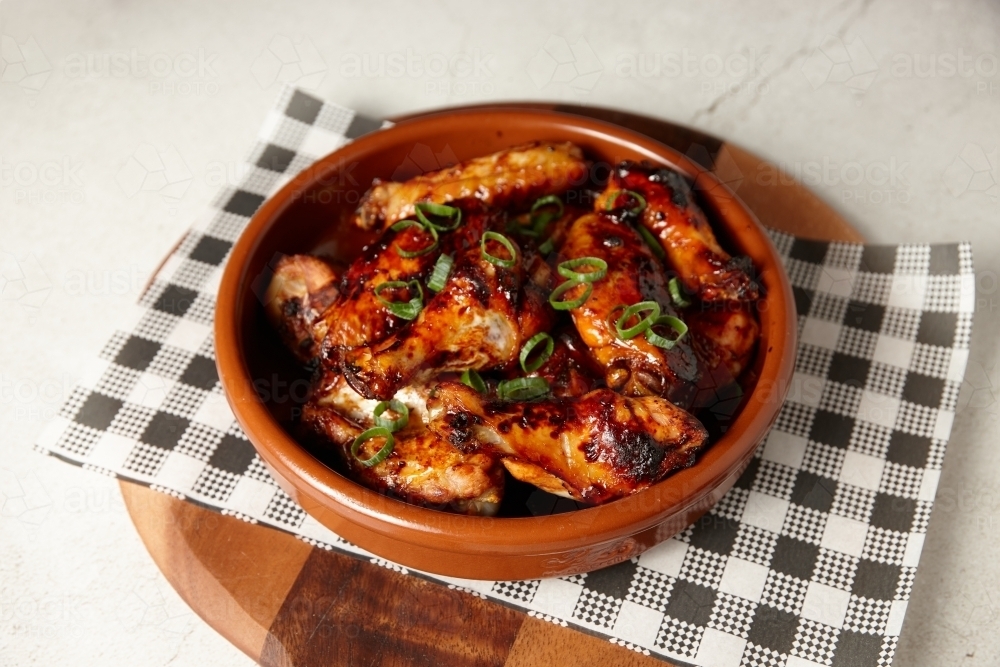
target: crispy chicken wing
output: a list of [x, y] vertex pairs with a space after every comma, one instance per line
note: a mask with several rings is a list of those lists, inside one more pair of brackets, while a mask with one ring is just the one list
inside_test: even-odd
[[748, 274], [746, 262], [739, 258], [733, 258], [720, 246], [706, 217], [695, 201], [691, 188], [681, 174], [669, 168], [624, 161], [613, 170], [606, 189], [596, 203], [600, 210], [606, 210], [610, 200], [612, 206], [629, 206], [615, 194], [627, 190], [638, 193], [645, 198], [647, 205], [641, 215], [641, 223], [660, 241], [669, 262], [677, 272], [687, 291], [705, 302], [730, 301], [752, 301], [759, 297], [757, 285]]
[[264, 303], [266, 315], [286, 345], [299, 360], [307, 363], [319, 355], [321, 343], [327, 332], [327, 322], [322, 316], [336, 300], [339, 294], [336, 271], [322, 259], [308, 255], [281, 256], [273, 268], [273, 274], [264, 294]]
[[[662, 395], [681, 405], [687, 405], [697, 376], [697, 361], [687, 342], [684, 338], [668, 351], [654, 345], [641, 335], [625, 341], [617, 335], [615, 323], [623, 308], [644, 301], [657, 301], [663, 314], [676, 315], [672, 309], [664, 269], [633, 228], [602, 213], [592, 213], [577, 219], [568, 231], [559, 256], [560, 260], [594, 257], [607, 261], [607, 276], [593, 283], [593, 292], [582, 305], [569, 311], [582, 340], [590, 349], [592, 357], [603, 370], [607, 386], [630, 396]], [[565, 300], [570, 300], [582, 294], [584, 288], [578, 287], [566, 292]]]
[[[407, 427], [396, 433], [394, 449], [385, 460], [371, 467], [364, 467], [349, 451], [356, 436], [373, 425], [371, 415], [376, 403], [359, 397], [339, 376], [328, 374], [315, 388], [312, 396], [303, 409], [301, 424], [331, 450], [351, 477], [372, 489], [391, 494], [416, 504], [440, 507], [461, 513], [492, 516], [497, 512], [503, 494], [504, 478], [502, 469], [496, 457], [485, 451], [460, 451], [428, 429], [424, 422], [426, 387], [412, 387], [396, 397], [410, 408], [410, 420]], [[362, 445], [358, 455], [365, 459], [375, 454], [383, 441], [377, 440]]]
[[[341, 367], [350, 384], [363, 396], [386, 400], [405, 384], [414, 381], [420, 382], [437, 372], [469, 369], [482, 370], [507, 366], [516, 360], [523, 343], [539, 331], [547, 330], [551, 323], [551, 314], [543, 295], [529, 282], [526, 286], [518, 249], [515, 266], [508, 268], [486, 261], [477, 245], [458, 257], [445, 287], [429, 301], [415, 320], [400, 332], [377, 344], [345, 351]], [[494, 249], [498, 254], [507, 251]]]
[[731, 303], [721, 307], [699, 309], [691, 308], [685, 315], [692, 337], [692, 345], [698, 357], [702, 373], [699, 383], [699, 396], [695, 404], [702, 404], [716, 400], [720, 391], [735, 384], [751, 362], [756, 349], [760, 332], [759, 324], [751, 309], [752, 305]]
[[464, 222], [461, 230], [440, 234], [439, 249], [412, 257], [403, 256], [400, 252], [418, 251], [433, 242], [432, 236], [418, 226], [409, 226], [397, 232], [388, 230], [375, 242], [365, 248], [360, 256], [345, 272], [340, 282], [340, 296], [326, 313], [327, 334], [322, 348], [326, 356], [332, 356], [340, 348], [352, 348], [376, 343], [383, 340], [406, 324], [407, 320], [393, 315], [375, 293], [376, 288], [384, 282], [395, 281], [426, 280], [441, 252], [451, 253], [477, 242], [490, 217], [477, 203], [463, 208]]
[[496, 208], [510, 206], [519, 207], [542, 196], [559, 193], [585, 181], [588, 168], [580, 149], [571, 143], [554, 143], [534, 142], [463, 162], [451, 167], [417, 176], [405, 182], [376, 182], [359, 205], [356, 222], [363, 229], [384, 229], [399, 220], [412, 216], [416, 202], [427, 201], [442, 204], [465, 198], [474, 198]]
[[552, 399], [533, 402], [494, 402], [460, 383], [443, 383], [435, 387], [428, 401], [429, 427], [445, 440], [464, 452], [482, 449], [496, 453], [513, 476], [552, 493], [591, 503], [600, 503], [622, 497], [648, 487], [672, 471], [692, 464], [698, 450], [706, 442], [707, 432], [696, 418], [661, 397], [628, 398], [608, 389], [598, 389], [578, 398]]

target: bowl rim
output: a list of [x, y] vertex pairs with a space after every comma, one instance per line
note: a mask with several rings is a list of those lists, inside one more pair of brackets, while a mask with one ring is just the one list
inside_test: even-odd
[[[217, 364], [224, 393], [241, 427], [280, 483], [296, 485], [291, 480], [302, 482], [308, 497], [296, 496], [308, 513], [312, 504], [325, 506], [352, 523], [364, 522], [367, 528], [385, 536], [419, 545], [432, 535], [436, 543], [466, 553], [556, 553], [563, 549], [604, 544], [645, 530], [700, 503], [708, 507], [705, 495], [746, 464], [776, 419], [788, 388], [796, 350], [796, 320], [791, 287], [774, 245], [751, 211], [707, 169], [667, 146], [634, 131], [610, 123], [568, 113], [498, 106], [459, 110], [445, 110], [414, 118], [360, 137], [311, 164], [260, 205], [233, 246], [220, 282], [214, 325]], [[499, 114], [510, 121], [545, 125], [547, 133], [560, 126], [620, 145], [683, 171], [694, 179], [703, 201], [709, 200], [714, 210], [713, 223], [722, 224], [735, 242], [752, 245], [769, 260], [759, 268], [769, 306], [776, 309], [775, 325], [767, 329], [769, 350], [757, 349], [765, 357], [759, 364], [759, 379], [727, 432], [702, 453], [694, 466], [676, 472], [642, 492], [606, 504], [555, 515], [527, 517], [483, 517], [459, 515], [410, 504], [366, 488], [323, 464], [286, 432], [257, 395], [244, 355], [241, 309], [246, 290], [253, 289], [248, 262], [258, 249], [262, 235], [295, 200], [290, 194], [310, 188], [339, 167], [399, 142], [416, 143], [430, 124], [446, 119], [489, 127], [488, 119]], [[779, 378], [770, 386], [760, 386], [766, 378]], [[534, 548], [540, 534], [545, 544]], [[702, 464], [709, 455], [713, 465]]]

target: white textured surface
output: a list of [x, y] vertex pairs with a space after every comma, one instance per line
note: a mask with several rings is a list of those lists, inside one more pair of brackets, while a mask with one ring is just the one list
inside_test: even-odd
[[73, 664], [248, 664], [248, 660], [189, 611], [158, 573], [130, 525], [114, 481], [35, 455], [29, 446], [131, 302], [157, 262], [223, 183], [230, 183], [281, 82], [291, 81], [374, 116], [487, 99], [556, 99], [624, 108], [685, 123], [725, 137], [802, 174], [808, 184], [875, 242], [973, 240], [979, 291], [969, 368], [913, 595], [901, 631], [896, 665], [995, 665], [1000, 658], [1000, 459], [997, 446], [997, 307], [1000, 79], [1000, 8], [991, 2], [916, 3], [899, 0], [829, 4], [781, 2], [651, 3], [626, 10], [607, 2], [560, 9], [532, 4], [441, 3], [417, 10], [411, 3], [335, 5], [331, 3], [135, 3], [4, 0], [0, 4], [0, 331], [0, 667]]

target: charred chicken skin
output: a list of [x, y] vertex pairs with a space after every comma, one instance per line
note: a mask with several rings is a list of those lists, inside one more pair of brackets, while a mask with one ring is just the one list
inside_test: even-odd
[[488, 451], [500, 456], [511, 475], [555, 494], [590, 503], [599, 503], [626, 496], [651, 485], [672, 471], [690, 465], [708, 436], [704, 427], [689, 413], [658, 397], [629, 398], [606, 388], [593, 391], [579, 398], [550, 399], [526, 403], [494, 401], [459, 383], [443, 383], [436, 386], [427, 403], [430, 429], [462, 451]]
[[[494, 514], [500, 505], [506, 474], [546, 491], [586, 503], [605, 503], [647, 488], [675, 470], [689, 466], [707, 442], [707, 430], [689, 410], [709, 409], [719, 386], [732, 387], [752, 363], [760, 332], [753, 305], [759, 291], [740, 259], [733, 259], [720, 245], [682, 175], [668, 169], [623, 162], [613, 170], [603, 194], [580, 190], [590, 170], [578, 146], [540, 142], [512, 148], [398, 183], [375, 182], [360, 204], [354, 223], [380, 234], [342, 273], [313, 257], [295, 256], [279, 260], [265, 297], [267, 316], [301, 362], [319, 362], [309, 400], [302, 410], [301, 426], [338, 467], [364, 485], [415, 503], [471, 514]], [[667, 318], [621, 318], [629, 306], [644, 306]], [[668, 279], [676, 272], [683, 294]], [[579, 207], [593, 200], [594, 212]]]
[[266, 315], [290, 351], [302, 362], [307, 363], [319, 356], [321, 344], [326, 335], [328, 325], [323, 316], [336, 301], [339, 295], [336, 271], [322, 259], [308, 255], [282, 256], [273, 268], [273, 275], [265, 292], [264, 301]]
[[[567, 231], [559, 256], [563, 260], [592, 257], [605, 261], [608, 267], [606, 277], [591, 284], [594, 290], [582, 305], [569, 311], [575, 326], [598, 366], [602, 369], [607, 386], [628, 396], [663, 395], [683, 405], [689, 401], [698, 373], [696, 358], [687, 342], [682, 340], [669, 351], [654, 345], [643, 335], [625, 339], [617, 333], [616, 322], [623, 313], [623, 306], [646, 301], [656, 301], [664, 314], [674, 315], [663, 267], [632, 227], [603, 213], [591, 213], [578, 218]], [[577, 292], [582, 293], [586, 286], [580, 286], [566, 293], [567, 298], [573, 298]]]
[[407, 324], [407, 320], [394, 315], [375, 292], [381, 284], [394, 281], [426, 280], [441, 252], [452, 253], [478, 243], [490, 217], [475, 201], [472, 205], [463, 207], [464, 225], [459, 231], [444, 235], [439, 244], [439, 250], [414, 255], [434, 242], [433, 237], [419, 225], [411, 225], [397, 231], [388, 230], [375, 242], [365, 248], [360, 257], [349, 266], [340, 281], [339, 296], [326, 313], [326, 331], [323, 350], [326, 355], [336, 358], [340, 350], [359, 347], [380, 342]]
[[496, 458], [487, 451], [460, 451], [427, 428], [423, 420], [427, 390], [423, 387], [413, 387], [399, 397], [409, 410], [409, 424], [394, 435], [394, 449], [384, 460], [368, 468], [358, 460], [372, 457], [381, 445], [379, 440], [368, 441], [359, 449], [359, 457], [351, 453], [351, 447], [357, 437], [373, 424], [371, 415], [375, 404], [357, 395], [340, 376], [327, 374], [314, 388], [310, 399], [303, 408], [302, 424], [313, 436], [318, 436], [326, 449], [332, 449], [335, 456], [351, 476], [370, 488], [402, 498], [414, 504], [442, 507], [459, 513], [491, 516], [496, 513], [502, 500], [504, 481], [502, 469]]
[[620, 194], [625, 191], [636, 192], [645, 199], [646, 205], [640, 216], [640, 222], [660, 243], [670, 264], [676, 271], [688, 293], [707, 303], [726, 301], [755, 301], [759, 296], [758, 287], [746, 271], [747, 266], [742, 260], [732, 258], [719, 244], [705, 215], [695, 201], [690, 187], [682, 174], [670, 169], [624, 161], [613, 170], [606, 189], [597, 202], [598, 209], [621, 211], [630, 205], [629, 198]]
[[580, 149], [571, 143], [557, 143], [535, 142], [466, 161], [449, 168], [421, 175], [404, 182], [375, 182], [361, 203], [355, 223], [364, 230], [384, 229], [398, 221], [415, 215], [415, 203], [424, 201], [442, 204], [468, 198], [478, 199], [493, 208], [520, 207], [546, 195], [560, 193], [583, 182], [587, 178], [588, 167]]
[[[441, 291], [431, 299], [413, 322], [397, 334], [373, 346], [356, 348], [345, 353], [340, 369], [351, 384], [362, 396], [387, 400], [410, 381], [424, 381], [434, 374], [444, 371], [483, 370], [507, 366], [515, 361], [524, 342], [551, 324], [551, 316], [543, 296], [537, 293], [537, 288], [526, 286], [518, 249], [514, 246], [514, 267], [508, 268], [486, 260], [479, 244], [458, 257], [449, 281]], [[490, 252], [504, 253], [507, 249], [495, 249]]]

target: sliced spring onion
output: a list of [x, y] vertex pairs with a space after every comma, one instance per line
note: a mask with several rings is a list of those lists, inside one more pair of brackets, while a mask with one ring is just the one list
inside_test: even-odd
[[683, 290], [683, 287], [677, 277], [672, 277], [668, 283], [668, 289], [673, 301], [678, 307], [683, 308], [690, 306], [691, 302], [686, 297]]
[[[645, 335], [648, 341], [654, 345], [667, 350], [671, 349], [688, 331], [688, 327], [683, 321], [676, 317], [668, 315], [664, 315], [657, 318], [645, 331]], [[673, 330], [677, 335], [673, 338], [667, 338], [656, 333], [654, 329], [661, 326], [666, 326]]]
[[538, 250], [541, 254], [546, 255], [550, 254], [554, 249], [554, 244], [552, 238], [550, 237], [538, 247]]
[[[390, 430], [384, 427], [378, 426], [369, 429], [360, 434], [354, 441], [351, 447], [351, 453], [363, 467], [371, 467], [385, 460], [393, 450], [394, 446], [394, 438]], [[375, 455], [368, 459], [363, 459], [358, 456], [361, 446], [366, 442], [377, 438], [384, 438], [385, 442], [382, 447]]]
[[550, 391], [548, 383], [544, 378], [538, 377], [525, 377], [500, 382], [497, 389], [498, 396], [501, 400], [516, 401], [530, 400], [546, 394]]
[[634, 206], [626, 208], [626, 212], [636, 216], [643, 211], [647, 205], [645, 198], [640, 194], [634, 191], [628, 190], [623, 190], [614, 193], [607, 201], [606, 209], [609, 211], [619, 207], [615, 205], [619, 198], [626, 196], [633, 198], [636, 202]]
[[426, 226], [441, 231], [451, 231], [457, 228], [461, 223], [462, 216], [461, 210], [456, 207], [430, 202], [420, 202], [415, 205], [415, 210], [418, 220]]
[[[483, 234], [481, 241], [481, 251], [483, 258], [493, 264], [506, 268], [512, 268], [516, 265], [517, 255], [516, 250], [512, 242], [505, 236], [496, 232], [488, 231]], [[508, 251], [510, 258], [506, 259], [492, 255], [486, 250], [486, 243], [491, 240], [500, 243]]]
[[[564, 206], [560, 199], [555, 195], [549, 195], [536, 200], [532, 206], [529, 220], [533, 235], [538, 236], [542, 235], [550, 221], [560, 218], [564, 213]], [[554, 205], [556, 209], [555, 212], [543, 210]]]
[[439, 292], [444, 288], [453, 265], [453, 258], [443, 253], [437, 260], [433, 269], [430, 279], [428, 280], [427, 287], [434, 292]]
[[437, 229], [431, 226], [426, 226], [415, 220], [407, 219], [394, 224], [389, 228], [393, 231], [399, 232], [409, 227], [415, 226], [419, 227], [426, 232], [432, 237], [432, 242], [425, 247], [415, 251], [405, 250], [398, 242], [396, 245], [397, 253], [402, 257], [407, 258], [411, 258], [423, 255], [433, 251], [438, 247], [439, 239]]
[[479, 373], [474, 370], [470, 369], [464, 371], [461, 376], [461, 382], [481, 394], [486, 392], [486, 385]]
[[[595, 282], [605, 277], [607, 273], [608, 265], [606, 261], [596, 257], [582, 257], [584, 258], [573, 259], [565, 261], [559, 264], [557, 268], [559, 274], [564, 277], [581, 282], [585, 282], [590, 283]], [[580, 267], [592, 267], [593, 270], [579, 272], [573, 270]]]
[[636, 228], [639, 234], [656, 257], [662, 260], [665, 258], [665, 253], [664, 249], [660, 243], [648, 229], [643, 224], [638, 224]]
[[[551, 356], [554, 350], [554, 339], [547, 333], [541, 332], [529, 339], [521, 349], [519, 358], [521, 366], [525, 372], [529, 373], [538, 370]], [[535, 348], [544, 342], [545, 348], [534, 360], [529, 361], [529, 357]]]
[[[373, 416], [374, 422], [377, 426], [385, 428], [394, 433], [399, 431], [407, 426], [408, 422], [408, 409], [406, 405], [395, 399], [388, 401], [383, 401], [377, 404], [373, 412]], [[382, 416], [388, 409], [400, 416], [395, 419], [389, 419]]]
[[[549, 302], [552, 307], [557, 310], [569, 310], [581, 306], [589, 297], [594, 289], [592, 283], [584, 283], [574, 280], [567, 280], [557, 287], [550, 295]], [[559, 300], [565, 293], [580, 285], [586, 285], [586, 289], [581, 297], [567, 301]]]
[[[423, 291], [419, 281], [413, 280], [408, 282], [404, 281], [386, 281], [375, 287], [374, 293], [378, 300], [393, 314], [403, 319], [412, 320], [418, 316], [423, 307]], [[413, 296], [407, 301], [391, 301], [382, 296], [382, 292], [388, 290], [400, 290], [407, 289]]]
[[[615, 324], [616, 330], [620, 338], [624, 340], [630, 339], [647, 330], [660, 315], [660, 305], [654, 301], [644, 301], [633, 305], [626, 307], [623, 313], [618, 319]], [[631, 318], [638, 316], [641, 313], [649, 313], [636, 324], [630, 327], [625, 326]]]

